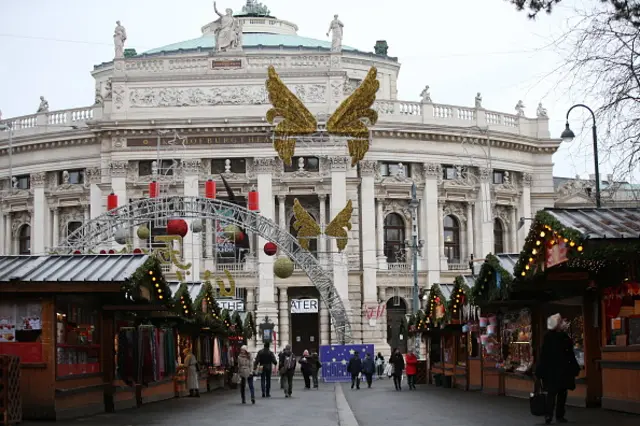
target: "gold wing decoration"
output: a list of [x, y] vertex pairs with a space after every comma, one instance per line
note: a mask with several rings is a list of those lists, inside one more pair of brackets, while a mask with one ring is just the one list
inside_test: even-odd
[[[322, 233], [321, 228], [309, 213], [304, 208], [296, 198], [294, 204], [294, 215], [296, 220], [293, 225], [294, 228], [297, 232], [297, 236], [300, 246], [309, 251], [309, 245], [310, 239], [320, 236]], [[327, 227], [325, 231], [325, 235], [333, 237], [337, 239], [336, 243], [339, 251], [343, 251], [346, 247], [348, 243], [348, 235], [347, 231], [352, 229], [351, 219], [353, 211], [352, 201], [349, 200], [345, 208], [339, 213], [336, 216]]]
[[[376, 123], [378, 119], [378, 115], [376, 111], [371, 108], [376, 98], [376, 94], [380, 86], [377, 76], [377, 69], [372, 66], [367, 75], [361, 84], [350, 96], [345, 99], [327, 121], [326, 128], [329, 134], [351, 137], [348, 141], [349, 154], [352, 159], [351, 165], [355, 166], [358, 161], [362, 160], [369, 149], [369, 131], [368, 126]], [[368, 124], [362, 121], [367, 118]]]
[[336, 242], [339, 252], [343, 251], [346, 247], [348, 242], [348, 235], [347, 231], [352, 229], [351, 219], [353, 211], [352, 201], [349, 200], [345, 208], [339, 213], [335, 217], [326, 228], [325, 235], [336, 238]]
[[294, 229], [297, 231], [297, 238], [300, 246], [307, 250], [309, 250], [310, 239], [318, 237], [321, 233], [320, 227], [309, 213], [304, 208], [296, 198], [293, 206], [294, 216], [296, 220], [293, 224]]
[[275, 131], [274, 148], [285, 164], [291, 166], [295, 148], [295, 136], [308, 135], [317, 132], [317, 122], [315, 118], [298, 98], [287, 87], [280, 79], [273, 66], [269, 66], [268, 71], [268, 78], [266, 82], [266, 87], [269, 97], [270, 103], [274, 106], [266, 112], [266, 120], [273, 125], [275, 119], [279, 117], [283, 119], [275, 126]]

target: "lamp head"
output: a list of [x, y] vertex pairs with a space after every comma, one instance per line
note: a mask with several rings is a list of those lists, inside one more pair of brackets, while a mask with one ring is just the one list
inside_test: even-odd
[[562, 132], [561, 137], [562, 141], [567, 143], [571, 142], [575, 137], [574, 133], [570, 128], [568, 121], [567, 121], [565, 126], [565, 130]]

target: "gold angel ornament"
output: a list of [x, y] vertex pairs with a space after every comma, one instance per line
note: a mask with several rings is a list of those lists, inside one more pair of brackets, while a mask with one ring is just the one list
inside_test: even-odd
[[[321, 228], [309, 213], [304, 208], [296, 198], [293, 206], [295, 221], [292, 225], [297, 232], [297, 238], [300, 246], [309, 251], [310, 238], [316, 238], [322, 234]], [[346, 247], [348, 242], [348, 235], [347, 231], [352, 229], [351, 217], [353, 212], [352, 202], [350, 199], [343, 210], [339, 212], [326, 228], [324, 234], [328, 236], [336, 238], [336, 243], [339, 251], [343, 251]]]
[[[376, 68], [372, 67], [359, 87], [348, 97], [344, 100], [327, 121], [326, 129], [329, 134], [349, 138], [347, 143], [352, 166], [363, 159], [369, 148], [369, 125], [373, 125], [377, 122], [378, 114], [372, 108], [379, 85]], [[303, 104], [287, 87], [280, 79], [274, 68], [269, 66], [266, 86], [270, 101], [273, 106], [267, 113], [266, 120], [273, 124], [277, 117], [281, 119], [274, 129], [274, 148], [285, 164], [291, 165], [295, 149], [296, 137], [314, 134], [317, 130], [317, 123], [314, 117]]]

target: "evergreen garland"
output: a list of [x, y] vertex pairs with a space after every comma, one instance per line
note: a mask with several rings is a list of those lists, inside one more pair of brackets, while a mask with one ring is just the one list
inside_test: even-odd
[[[194, 303], [194, 310], [197, 312], [201, 312], [205, 314], [210, 314], [214, 318], [220, 319], [221, 310], [217, 303], [215, 298], [214, 293], [213, 287], [210, 281], [205, 281], [202, 285], [199, 294], [196, 299]], [[206, 305], [202, 303], [206, 300]]]
[[[446, 321], [446, 301], [441, 289], [438, 284], [433, 284], [431, 288], [429, 293], [428, 302], [425, 314], [431, 324], [437, 325]], [[436, 308], [440, 305], [445, 305], [445, 317], [441, 318], [436, 318]]]
[[256, 328], [252, 313], [250, 312], [246, 315], [243, 327], [244, 332], [244, 336], [246, 340], [252, 339], [255, 335], [255, 328]]
[[146, 287], [152, 297], [152, 301], [169, 305], [171, 302], [171, 291], [168, 284], [165, 279], [161, 269], [160, 261], [155, 256], [150, 256], [143, 265], [138, 268], [132, 275], [131, 278], [122, 285], [122, 290], [127, 296], [136, 300], [140, 300], [140, 287]]
[[236, 310], [233, 314], [232, 319], [232, 324], [234, 327], [234, 331], [236, 336], [244, 336], [243, 323], [240, 315]]
[[223, 309], [221, 312], [220, 316], [223, 323], [227, 328], [230, 328], [232, 324], [231, 325], [231, 320], [229, 312], [227, 309]]
[[177, 313], [181, 316], [187, 319], [193, 319], [195, 314], [194, 309], [194, 305], [192, 299], [188, 290], [188, 286], [186, 283], [182, 283], [176, 293], [174, 299], [175, 306], [174, 308]]
[[[499, 259], [493, 254], [487, 255], [474, 284], [472, 291], [472, 298], [476, 301], [485, 301], [504, 300], [508, 298], [514, 277], [500, 265]], [[500, 277], [500, 287], [498, 287], [496, 278], [499, 273]]]
[[447, 308], [449, 317], [453, 319], [458, 319], [460, 316], [460, 309], [467, 304], [472, 303], [471, 290], [463, 276], [457, 276], [454, 281], [454, 286], [451, 293], [451, 298], [448, 303]]

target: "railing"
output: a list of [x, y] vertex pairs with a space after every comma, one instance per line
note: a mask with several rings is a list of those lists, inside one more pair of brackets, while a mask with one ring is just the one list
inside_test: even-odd
[[84, 127], [86, 122], [95, 118], [99, 118], [102, 113], [101, 106], [91, 106], [87, 107], [41, 113], [25, 116], [11, 118], [0, 121], [0, 139], [4, 139], [8, 137], [8, 129], [12, 128], [16, 136], [27, 134], [36, 134], [63, 131], [65, 130]]
[[451, 271], [460, 271], [469, 270], [469, 264], [467, 263], [448, 263], [448, 270]]

